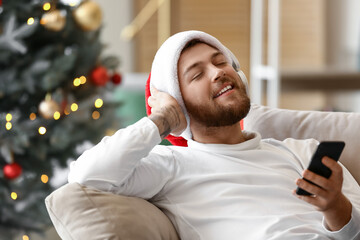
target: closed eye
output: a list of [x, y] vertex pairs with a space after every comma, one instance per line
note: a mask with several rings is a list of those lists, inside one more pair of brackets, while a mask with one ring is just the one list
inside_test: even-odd
[[193, 78], [191, 79], [194, 80], [195, 80], [201, 77], [203, 73], [202, 72], [198, 72], [200, 73], [195, 74]]
[[227, 62], [226, 61], [222, 61], [214, 64], [217, 66], [219, 66], [227, 64]]
[[218, 51], [218, 55], [217, 53], [213, 58], [212, 61], [215, 66], [219, 66], [227, 64], [227, 61], [224, 55], [219, 52]]

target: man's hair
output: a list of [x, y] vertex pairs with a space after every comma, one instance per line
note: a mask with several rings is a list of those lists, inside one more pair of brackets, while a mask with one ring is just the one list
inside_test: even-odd
[[202, 43], [207, 45], [213, 48], [217, 49], [217, 48], [208, 43], [203, 41], [204, 40], [197, 39], [193, 39], [191, 40], [185, 44], [184, 48], [182, 49], [181, 54], [188, 49], [193, 47], [198, 44]]
[[[191, 40], [185, 44], [184, 48], [182, 49], [181, 54], [188, 49], [192, 48], [193, 47], [198, 44], [202, 43], [206, 44], [211, 47], [217, 49], [217, 48], [199, 39], [193, 39]], [[236, 64], [232, 61], [231, 63], [234, 69], [236, 70], [237, 68]]]
[[193, 47], [198, 44], [201, 43], [205, 43], [206, 45], [206, 43], [199, 39], [193, 39], [191, 40], [185, 44], [184, 48], [183, 48], [181, 53], [182, 53], [186, 50]]

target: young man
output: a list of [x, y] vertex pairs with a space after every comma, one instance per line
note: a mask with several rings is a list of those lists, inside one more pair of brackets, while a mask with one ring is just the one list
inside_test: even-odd
[[[118, 194], [141, 197], [150, 200], [164, 211], [172, 221], [179, 234], [181, 239], [228, 239], [360, 239], [360, 188], [347, 170], [331, 159], [325, 157], [322, 162], [332, 170], [332, 176], [327, 179], [306, 170], [312, 154], [319, 142], [312, 140], [300, 140], [288, 139], [282, 142], [271, 139], [262, 140], [258, 133], [242, 131], [238, 122], [248, 114], [250, 103], [246, 88], [246, 83], [238, 72], [238, 63], [230, 51], [215, 38], [205, 33], [197, 31], [187, 31], [175, 35], [168, 39], [158, 51], [153, 62], [151, 79], [152, 93], [148, 100], [151, 111], [151, 115], [124, 129], [120, 130], [110, 137], [106, 137], [96, 146], [82, 154], [79, 159], [71, 164], [69, 182], [76, 182]], [[170, 133], [183, 136], [188, 142], [188, 147], [164, 146], [157, 145]], [[292, 192], [296, 185], [314, 194], [310, 196], [297, 196]], [[301, 179], [303, 176], [319, 186], [311, 184]]]

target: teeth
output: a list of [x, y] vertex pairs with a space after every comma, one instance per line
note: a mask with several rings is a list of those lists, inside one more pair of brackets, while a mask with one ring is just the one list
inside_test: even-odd
[[227, 86], [220, 91], [215, 97], [217, 97], [229, 90], [233, 88], [229, 85]]

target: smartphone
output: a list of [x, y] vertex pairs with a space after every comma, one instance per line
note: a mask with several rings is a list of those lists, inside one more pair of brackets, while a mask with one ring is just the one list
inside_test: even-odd
[[[336, 161], [338, 161], [339, 158], [346, 144], [342, 141], [322, 141], [318, 146], [312, 157], [310, 164], [309, 163], [308, 169], [313, 172], [324, 177], [329, 178], [331, 174], [331, 170], [322, 163], [321, 161], [324, 156], [328, 156]], [[314, 195], [298, 187], [295, 192], [299, 195]], [[308, 180], [304, 178], [303, 179], [315, 185], [317, 185]]]

